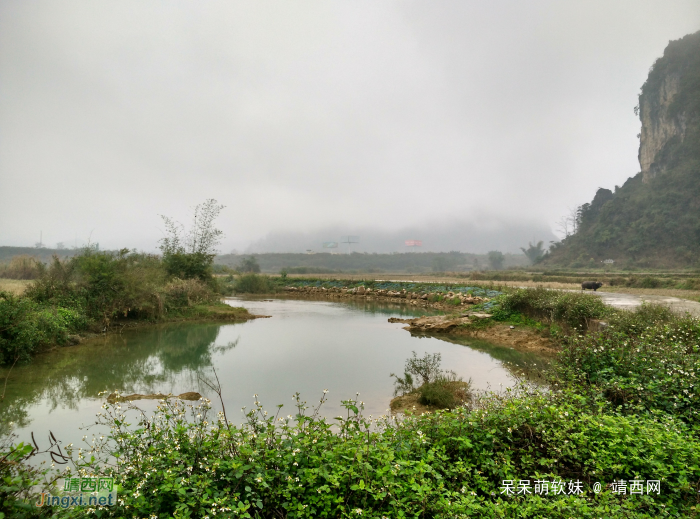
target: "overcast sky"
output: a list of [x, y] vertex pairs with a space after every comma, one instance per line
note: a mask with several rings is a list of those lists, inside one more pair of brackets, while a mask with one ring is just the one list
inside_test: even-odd
[[612, 188], [640, 170], [637, 159], [639, 122], [632, 111], [648, 70], [670, 40], [700, 29], [700, 4], [697, 0], [563, 1], [334, 1], [303, 2], [51, 1], [3, 0], [0, 4], [0, 245], [34, 245], [41, 230], [46, 245], [99, 242], [102, 248], [155, 249], [162, 228], [159, 213], [187, 222], [192, 207], [210, 197], [227, 206], [218, 222], [226, 235], [221, 251], [244, 250], [270, 236], [324, 233], [324, 229], [375, 229], [380, 234], [420, 228], [429, 241], [430, 232], [463, 223], [471, 227], [517, 226], [541, 230], [522, 239], [541, 238], [569, 208], [590, 200], [599, 186]]

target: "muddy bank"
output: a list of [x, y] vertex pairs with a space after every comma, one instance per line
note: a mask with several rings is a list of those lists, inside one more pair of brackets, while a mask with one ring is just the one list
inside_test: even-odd
[[437, 336], [444, 334], [472, 337], [485, 340], [497, 345], [506, 346], [520, 351], [533, 352], [544, 354], [555, 354], [558, 350], [557, 345], [549, 338], [544, 336], [535, 329], [522, 326], [514, 326], [488, 321], [491, 316], [485, 313], [474, 312], [455, 316], [427, 316], [411, 319], [389, 318], [388, 322], [409, 324], [404, 329], [415, 335], [422, 335]]
[[120, 395], [115, 392], [108, 395], [107, 400], [108, 403], [113, 404], [119, 402], [129, 402], [137, 400], [151, 400], [155, 399], [159, 400], [163, 400], [171, 398], [176, 398], [181, 400], [194, 401], [202, 399], [202, 395], [196, 392], [188, 392], [177, 395], [160, 393], [156, 394], [142, 394]]

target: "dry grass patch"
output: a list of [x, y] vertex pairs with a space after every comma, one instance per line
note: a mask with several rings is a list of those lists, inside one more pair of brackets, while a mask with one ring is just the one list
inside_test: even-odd
[[15, 295], [20, 295], [24, 292], [26, 288], [32, 281], [26, 280], [4, 279], [0, 278], [0, 291], [4, 291], [9, 292]]

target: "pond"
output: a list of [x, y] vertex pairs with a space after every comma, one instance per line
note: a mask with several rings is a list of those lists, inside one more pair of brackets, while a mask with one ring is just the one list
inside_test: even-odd
[[[358, 392], [368, 414], [378, 415], [386, 413], [393, 394], [392, 373], [401, 374], [406, 360], [414, 350], [421, 356], [425, 353], [442, 353], [442, 369], [451, 369], [466, 380], [471, 379], [475, 389], [498, 389], [514, 384], [513, 374], [544, 360], [534, 355], [462, 337], [433, 338], [412, 336], [400, 323], [388, 323], [387, 318], [423, 315], [425, 311], [407, 306], [373, 302], [339, 302], [285, 299], [230, 298], [228, 304], [246, 307], [253, 313], [272, 317], [233, 324], [205, 323], [181, 323], [143, 327], [91, 340], [77, 346], [61, 348], [38, 357], [29, 365], [15, 367], [8, 376], [4, 402], [0, 407], [0, 433], [14, 432], [20, 441], [27, 441], [32, 430], [41, 446], [50, 429], [63, 443], [76, 442], [86, 433], [78, 427], [92, 423], [103, 402], [100, 392], [119, 390], [122, 394], [179, 393], [195, 391], [211, 399], [215, 409], [221, 408], [216, 396], [201, 379], [213, 380], [213, 367], [219, 376], [228, 417], [237, 422], [243, 421], [242, 407], [252, 408], [254, 393], [271, 413], [277, 404], [284, 404], [282, 415], [294, 414], [292, 397], [296, 391], [311, 404], [319, 401], [325, 388], [330, 392], [321, 413], [329, 418], [342, 413], [341, 400], [353, 398]], [[154, 409], [156, 401], [137, 401], [143, 409]], [[0, 374], [3, 381], [8, 372], [5, 368]]]

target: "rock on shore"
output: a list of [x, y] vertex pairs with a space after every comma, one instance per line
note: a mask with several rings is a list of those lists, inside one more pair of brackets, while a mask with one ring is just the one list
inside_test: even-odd
[[[351, 288], [302, 287], [286, 286], [285, 291], [296, 294], [313, 295], [319, 295], [334, 298], [358, 298], [382, 300], [389, 302], [406, 303], [417, 306], [453, 310], [462, 306], [475, 305], [489, 301], [490, 299], [459, 292], [413, 292], [404, 290], [398, 291], [371, 288], [362, 286]], [[443, 300], [438, 300], [439, 296]]]

